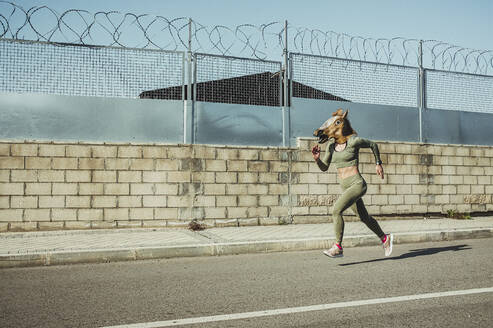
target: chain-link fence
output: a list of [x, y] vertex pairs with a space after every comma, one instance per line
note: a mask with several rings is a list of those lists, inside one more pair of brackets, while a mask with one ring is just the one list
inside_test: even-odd
[[418, 81], [418, 70], [411, 67], [374, 63], [300, 54], [291, 54], [291, 74], [293, 82], [292, 97], [327, 99], [355, 102], [413, 107], [417, 107]]
[[[158, 50], [132, 49], [127, 48], [53, 44], [42, 42], [38, 42], [0, 39], [0, 91], [20, 93], [40, 93], [77, 96], [119, 97], [136, 98], [145, 91], [175, 86], [181, 86], [183, 82], [183, 53]], [[170, 99], [182, 99], [181, 89], [176, 92], [159, 98]]]
[[425, 70], [426, 108], [443, 109], [463, 111], [484, 112], [493, 113], [493, 76], [487, 76], [431, 70]]
[[282, 81], [281, 64], [280, 62], [251, 59], [204, 54], [195, 54], [194, 59], [195, 64], [194, 75], [194, 83], [195, 99], [199, 101], [268, 106], [281, 106], [281, 86]]

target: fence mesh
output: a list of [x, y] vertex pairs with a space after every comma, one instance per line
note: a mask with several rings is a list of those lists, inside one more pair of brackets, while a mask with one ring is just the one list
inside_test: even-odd
[[280, 62], [220, 56], [201, 54], [195, 54], [195, 90], [196, 100], [213, 102], [226, 103], [271, 106], [281, 106], [281, 84], [282, 76]]
[[[41, 42], [25, 42], [2, 39], [0, 43], [0, 91], [20, 93], [30, 92], [63, 95], [84, 96], [119, 97], [133, 98], [138, 97], [145, 91], [175, 86], [181, 86], [183, 82], [183, 54], [178, 52], [136, 49], [52, 44]], [[166, 99], [182, 99], [181, 88], [173, 94], [166, 94], [166, 97], [154, 97]]]
[[[298, 54], [291, 54], [292, 62], [293, 97], [325, 99], [330, 99], [363, 103], [417, 107], [418, 72], [417, 68], [346, 60], [327, 57], [321, 57]], [[295, 87], [296, 83], [302, 84], [298, 91]]]
[[451, 110], [482, 112], [486, 112], [493, 113], [493, 77], [440, 71], [426, 70], [425, 76], [426, 90], [426, 107], [429, 108]]

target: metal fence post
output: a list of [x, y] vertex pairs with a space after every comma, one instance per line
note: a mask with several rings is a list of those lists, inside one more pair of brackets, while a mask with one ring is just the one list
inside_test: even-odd
[[422, 47], [423, 43], [423, 40], [420, 40], [419, 44], [418, 55], [418, 63], [419, 77], [418, 98], [419, 120], [419, 142], [422, 143], [423, 141], [423, 111], [425, 107], [425, 72], [423, 66], [423, 51]]
[[188, 44], [187, 59], [187, 73], [186, 98], [184, 108], [184, 138], [183, 142], [186, 144], [190, 144], [193, 143], [193, 109], [192, 86], [192, 63], [193, 59], [192, 52], [192, 20], [193, 19], [189, 18]]
[[288, 44], [288, 22], [286, 19], [284, 30], [284, 45], [283, 54], [284, 58], [283, 81], [283, 93], [284, 95], [282, 113], [283, 139], [283, 147], [290, 147], [290, 106], [289, 83], [290, 85], [289, 76], [289, 67]]

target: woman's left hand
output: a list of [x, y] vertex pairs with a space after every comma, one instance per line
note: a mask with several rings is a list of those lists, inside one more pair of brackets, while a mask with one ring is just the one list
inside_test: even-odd
[[377, 164], [379, 165], [376, 165], [376, 173], [382, 178], [380, 179], [384, 179], [384, 173], [383, 168], [381, 164]]

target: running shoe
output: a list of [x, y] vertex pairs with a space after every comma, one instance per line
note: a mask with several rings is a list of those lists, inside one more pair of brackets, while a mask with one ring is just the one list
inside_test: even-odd
[[332, 258], [343, 257], [343, 250], [341, 249], [334, 243], [332, 247], [328, 250], [324, 250], [323, 253], [324, 254]]
[[389, 234], [387, 235], [386, 236], [386, 240], [382, 245], [385, 251], [385, 256], [387, 256], [387, 257], [391, 255], [393, 247], [393, 234]]

